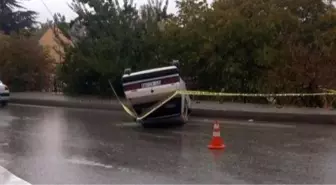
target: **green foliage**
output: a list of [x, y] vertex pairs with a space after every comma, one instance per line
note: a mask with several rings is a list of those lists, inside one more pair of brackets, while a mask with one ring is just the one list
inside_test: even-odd
[[166, 4], [162, 9], [160, 3], [142, 7], [142, 13], [141, 17], [133, 2], [125, 1], [122, 6], [116, 1], [107, 1], [103, 3], [96, 1], [88, 1], [87, 3], [94, 10], [91, 12], [85, 9], [80, 4], [85, 1], [78, 1], [73, 7], [77, 7], [77, 11], [80, 16], [77, 20], [85, 27], [87, 37], [74, 44], [75, 48], [70, 49], [67, 54], [63, 68], [61, 77], [67, 85], [66, 91], [73, 93], [90, 93], [111, 94], [108, 84], [108, 78], [115, 82], [119, 81], [124, 68], [131, 67], [135, 70], [159, 65], [163, 63], [163, 58], [158, 51], [162, 51], [164, 49], [157, 46], [158, 42], [160, 29], [158, 29], [158, 21], [162, 21], [168, 16], [164, 12], [166, 9]]
[[10, 87], [11, 91], [40, 91], [49, 86], [51, 82], [50, 79], [52, 71], [52, 66], [53, 61], [48, 55], [47, 51], [44, 51], [42, 47], [40, 47], [36, 41], [32, 39], [23, 38], [19, 36], [15, 35], [11, 36], [0, 35], [0, 76], [1, 80], [5, 83]]
[[20, 0], [1, 0], [0, 3], [0, 31], [1, 31], [6, 34], [10, 34], [10, 33], [14, 32], [18, 33], [23, 31], [24, 30], [26, 31], [33, 28], [35, 23], [35, 20], [37, 13], [33, 11], [27, 10], [24, 9], [21, 5]]
[[[177, 2], [178, 11], [176, 15], [167, 14], [168, 1], [150, 1], [138, 10], [132, 2], [125, 0], [121, 6], [117, 0], [100, 1], [96, 0], [74, 0], [73, 9], [79, 16], [71, 23], [82, 26], [83, 35], [77, 31], [72, 33], [71, 37], [76, 39], [75, 47], [68, 50], [65, 63], [61, 68], [60, 76], [67, 85], [66, 91], [75, 93], [108, 94], [107, 78], [118, 82], [125, 67], [130, 67], [136, 70], [165, 65], [175, 59], [181, 61], [182, 75], [191, 79], [192, 88], [231, 92], [318, 92], [320, 87], [331, 88], [336, 88], [335, 60], [336, 24], [336, 10], [331, 1], [309, 0], [217, 0], [210, 4], [203, 0], [181, 0]], [[321, 105], [320, 100], [300, 100], [294, 99], [287, 102], [309, 105]]]
[[58, 13], [54, 15], [53, 20], [54, 23], [57, 27], [62, 33], [66, 38], [71, 39], [70, 32], [69, 34], [70, 27], [70, 23], [67, 22], [65, 16]]

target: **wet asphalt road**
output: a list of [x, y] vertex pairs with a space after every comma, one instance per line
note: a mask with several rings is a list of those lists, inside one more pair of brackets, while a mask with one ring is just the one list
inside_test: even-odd
[[193, 118], [191, 122], [183, 127], [178, 128], [174, 127], [145, 129], [133, 123], [119, 112], [99, 111], [45, 107], [35, 107], [15, 105], [11, 105], [4, 109], [0, 109], [0, 165], [4, 167], [19, 177], [33, 184], [76, 184], [147, 183], [155, 184], [176, 183], [310, 183], [336, 183], [336, 126], [330, 125], [292, 124], [249, 122], [221, 120], [221, 133], [227, 147], [223, 152], [211, 152], [206, 148], [211, 138], [212, 130], [211, 120], [199, 118]]

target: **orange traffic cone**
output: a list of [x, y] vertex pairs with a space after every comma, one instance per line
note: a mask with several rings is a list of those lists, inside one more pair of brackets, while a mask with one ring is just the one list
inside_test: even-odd
[[220, 127], [218, 122], [216, 120], [213, 126], [213, 137], [211, 142], [208, 146], [209, 149], [224, 149], [225, 147], [225, 146], [222, 139], [220, 135]]

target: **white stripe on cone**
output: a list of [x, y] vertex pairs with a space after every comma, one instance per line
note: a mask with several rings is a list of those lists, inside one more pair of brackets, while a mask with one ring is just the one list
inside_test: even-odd
[[220, 132], [213, 132], [213, 137], [220, 137]]
[[3, 185], [31, 185], [31, 184], [16, 176], [10, 172], [6, 169], [1, 166], [0, 167], [0, 184]]

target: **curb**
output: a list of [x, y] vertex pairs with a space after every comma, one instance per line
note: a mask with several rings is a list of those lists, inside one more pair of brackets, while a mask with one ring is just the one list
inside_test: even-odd
[[[226, 110], [211, 110], [207, 109], [191, 108], [192, 112], [191, 115], [197, 117], [207, 117], [212, 118], [223, 119], [248, 120], [272, 122], [302, 123], [325, 124], [336, 124], [336, 115], [320, 114], [319, 113], [313, 114], [284, 113], [274, 113], [256, 112], [248, 111]], [[112, 103], [108, 101], [104, 102], [79, 101], [64, 101], [54, 100], [38, 99], [16, 98], [12, 97], [9, 103], [29, 105], [47, 106], [60, 107], [75, 108], [92, 109], [99, 110], [118, 111], [123, 112], [123, 111], [120, 105], [116, 103]]]
[[210, 110], [196, 109], [192, 109], [192, 115], [199, 117], [223, 118], [229, 119], [240, 120], [249, 120], [251, 119], [255, 121], [275, 122], [292, 123], [301, 123], [322, 124], [336, 124], [336, 115], [309, 114], [284, 113], [274, 113], [254, 112], [246, 111], [224, 110]]
[[76, 108], [90, 109], [101, 110], [119, 111], [123, 111], [119, 104], [107, 103], [98, 103], [87, 101], [75, 101], [77, 102], [71, 101], [63, 101], [53, 100], [33, 99], [27, 99], [11, 98], [9, 103], [20, 104], [28, 105], [47, 106], [59, 107]]

